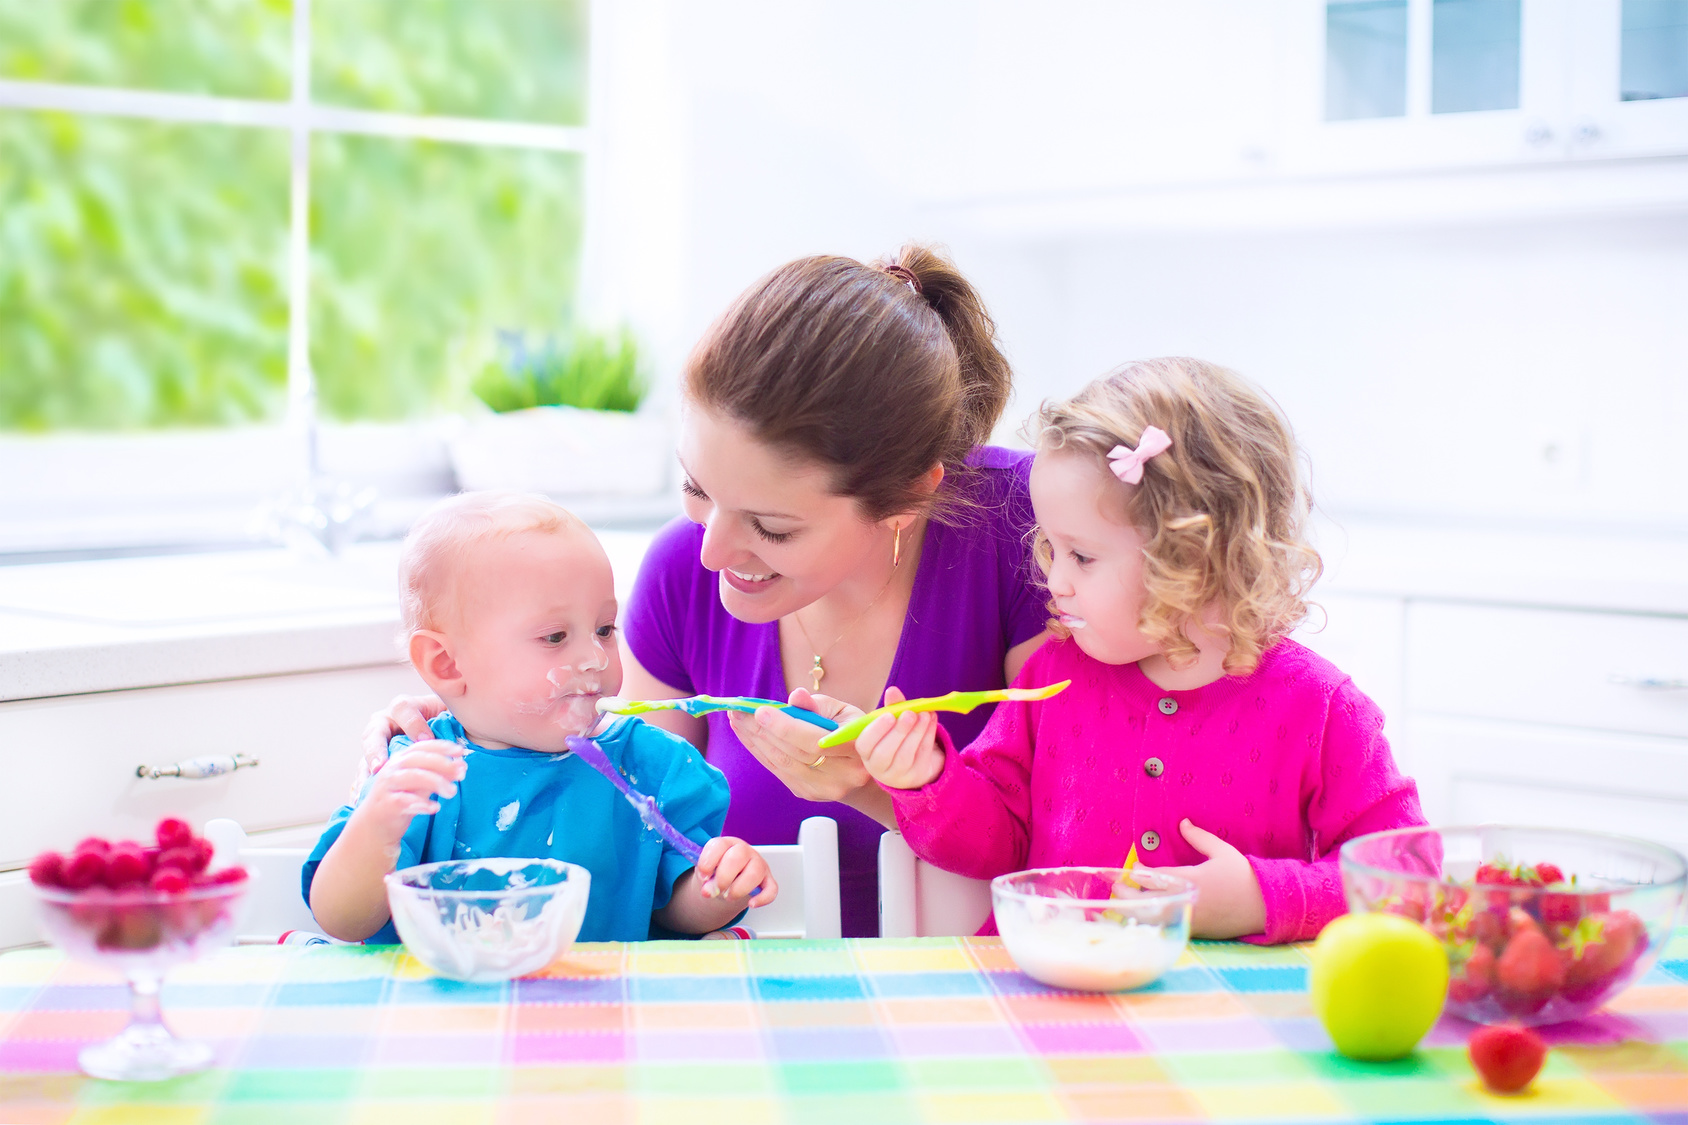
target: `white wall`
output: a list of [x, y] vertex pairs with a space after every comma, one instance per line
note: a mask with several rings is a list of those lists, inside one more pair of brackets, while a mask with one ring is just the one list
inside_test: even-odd
[[1280, 399], [1311, 452], [1320, 502], [1336, 513], [1593, 525], [1613, 523], [1688, 532], [1688, 370], [1688, 220], [1683, 211], [1632, 218], [1496, 219], [1392, 228], [1386, 212], [1373, 227], [1200, 230], [1200, 222], [1161, 232], [995, 230], [976, 221], [978, 199], [1085, 200], [1110, 185], [1225, 176], [1242, 183], [1272, 164], [1284, 97], [1278, 59], [1286, 0], [1088, 0], [1056, 6], [950, 0], [638, 4], [646, 72], [665, 89], [668, 156], [649, 165], [668, 179], [651, 230], [680, 236], [656, 278], [670, 378], [688, 345], [746, 283], [794, 255], [827, 252], [872, 257], [912, 237], [946, 242], [989, 299], [1020, 378], [1004, 438], [1034, 406], [1133, 356], [1195, 354], [1234, 366]]

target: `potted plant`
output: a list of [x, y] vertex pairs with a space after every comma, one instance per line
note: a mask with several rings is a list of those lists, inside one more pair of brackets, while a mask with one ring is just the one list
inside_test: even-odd
[[638, 413], [651, 385], [633, 335], [625, 328], [607, 333], [583, 329], [533, 350], [522, 333], [501, 333], [502, 356], [486, 364], [470, 384], [474, 394], [490, 411], [465, 420], [447, 440], [459, 485], [464, 489], [505, 488], [567, 496], [649, 496], [663, 491], [668, 483], [670, 438], [665, 420], [652, 412]]

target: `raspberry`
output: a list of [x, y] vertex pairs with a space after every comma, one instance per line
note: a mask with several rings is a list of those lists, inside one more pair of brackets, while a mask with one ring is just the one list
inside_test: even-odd
[[29, 868], [29, 877], [34, 885], [48, 887], [65, 887], [65, 858], [57, 852], [47, 851], [35, 857]]
[[230, 885], [244, 882], [249, 878], [248, 873], [244, 868], [237, 866], [231, 866], [207, 873], [198, 882], [207, 885]]
[[63, 884], [66, 888], [80, 890], [103, 881], [106, 871], [106, 861], [103, 853], [86, 850], [77, 850], [64, 867]]
[[196, 874], [205, 869], [211, 858], [213, 850], [210, 844], [203, 840], [196, 839], [184, 846], [166, 848], [160, 853], [156, 862], [158, 867], [175, 867], [190, 875]]
[[160, 866], [152, 876], [150, 883], [152, 889], [161, 893], [172, 894], [180, 893], [189, 889], [190, 883], [188, 875], [175, 866]]
[[132, 883], [144, 882], [150, 873], [144, 854], [138, 845], [126, 842], [115, 846], [107, 856], [104, 880], [107, 886], [116, 889]]
[[155, 829], [155, 837], [160, 849], [188, 846], [195, 837], [190, 824], [178, 818], [168, 817], [160, 820]]
[[103, 838], [92, 836], [80, 840], [72, 852], [94, 852], [103, 856], [111, 851], [111, 844]]

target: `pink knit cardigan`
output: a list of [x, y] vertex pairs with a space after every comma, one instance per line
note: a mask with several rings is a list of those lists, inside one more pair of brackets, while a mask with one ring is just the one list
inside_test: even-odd
[[1270, 647], [1253, 673], [1188, 691], [1162, 691], [1135, 664], [1109, 665], [1089, 657], [1072, 641], [1051, 640], [1032, 655], [1015, 686], [1039, 686], [1071, 678], [1072, 686], [1046, 702], [1000, 704], [977, 740], [958, 753], [939, 727], [946, 762], [939, 778], [919, 790], [891, 790], [900, 829], [916, 855], [948, 870], [980, 878], [1043, 865], [1119, 865], [1134, 841], [1142, 862], [1159, 867], [1197, 864], [1204, 859], [1178, 832], [1183, 817], [1225, 839], [1249, 858], [1267, 906], [1264, 943], [1309, 939], [1346, 908], [1336, 864], [1339, 844], [1367, 832], [1425, 823], [1413, 781], [1398, 772], [1383, 732], [1383, 713], [1340, 669], [1287, 638]]

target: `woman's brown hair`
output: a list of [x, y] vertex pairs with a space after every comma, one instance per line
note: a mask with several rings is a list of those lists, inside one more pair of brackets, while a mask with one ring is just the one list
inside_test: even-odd
[[[1171, 437], [1171, 448], [1147, 461], [1139, 485], [1118, 484], [1119, 516], [1145, 534], [1143, 578], [1149, 595], [1138, 626], [1177, 665], [1196, 657], [1197, 649], [1184, 630], [1212, 604], [1222, 609], [1217, 628], [1229, 635], [1229, 650], [1223, 666], [1229, 675], [1246, 675], [1255, 668], [1262, 653], [1307, 616], [1306, 594], [1323, 569], [1320, 557], [1304, 536], [1311, 505], [1293, 432], [1270, 399], [1232, 371], [1201, 360], [1178, 357], [1129, 362], [1062, 402], [1045, 404], [1027, 427], [1041, 455], [1058, 450], [1093, 458], [1100, 472], [1107, 473], [1107, 454], [1116, 446], [1136, 447], [1146, 427], [1155, 426]], [[1047, 572], [1051, 547], [1040, 531], [1034, 553]], [[1066, 636], [1057, 621], [1050, 629]]]
[[1010, 366], [995, 344], [995, 327], [978, 294], [946, 257], [931, 247], [909, 245], [890, 260], [872, 265], [844, 257], [816, 256], [793, 261], [758, 280], [711, 326], [688, 360], [684, 384], [691, 400], [745, 424], [758, 439], [789, 455], [822, 464], [834, 473], [834, 491], [854, 499], [873, 521], [914, 508], [940, 514], [956, 496], [948, 487], [935, 500], [920, 483], [935, 463], [956, 474], [973, 448], [987, 440], [1007, 402], [1011, 381]]

